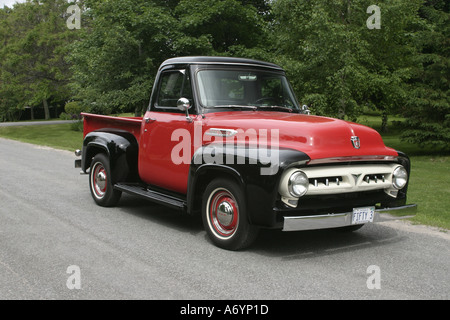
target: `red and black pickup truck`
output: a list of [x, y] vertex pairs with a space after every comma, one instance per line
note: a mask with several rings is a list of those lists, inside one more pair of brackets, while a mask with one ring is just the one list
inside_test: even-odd
[[331, 118], [310, 115], [306, 107], [300, 106], [282, 68], [275, 64], [247, 59], [219, 57], [181, 57], [167, 60], [159, 67], [148, 109], [143, 117], [118, 117], [84, 114], [84, 142], [75, 164], [84, 173], [89, 173], [89, 185], [93, 199], [100, 206], [114, 206], [125, 192], [174, 208], [191, 215], [201, 214], [205, 229], [214, 244], [225, 249], [236, 250], [247, 246], [256, 238], [259, 228], [277, 228], [288, 231], [334, 228], [355, 230], [367, 223], [382, 221], [392, 211], [409, 215], [417, 206], [406, 204], [408, 181], [410, 174], [410, 159], [403, 153], [385, 146], [381, 136], [373, 129], [357, 124]]

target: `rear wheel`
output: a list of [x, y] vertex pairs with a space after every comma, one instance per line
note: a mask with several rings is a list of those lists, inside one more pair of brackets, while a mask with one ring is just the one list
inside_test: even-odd
[[90, 191], [94, 200], [98, 205], [108, 207], [116, 205], [119, 200], [121, 196], [121, 192], [113, 188], [113, 178], [111, 172], [110, 165], [108, 157], [104, 154], [97, 154], [92, 160], [90, 169], [89, 178]]
[[255, 240], [258, 233], [258, 228], [249, 223], [247, 214], [246, 205], [242, 190], [236, 183], [227, 179], [216, 179], [209, 184], [206, 189], [203, 197], [202, 216], [204, 226], [210, 239], [219, 247], [230, 250], [238, 250], [249, 246]]

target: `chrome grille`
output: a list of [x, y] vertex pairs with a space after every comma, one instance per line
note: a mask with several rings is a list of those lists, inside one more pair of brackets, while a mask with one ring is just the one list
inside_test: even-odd
[[343, 193], [384, 189], [385, 191], [392, 189], [392, 175], [393, 169], [399, 164], [373, 164], [371, 165], [337, 166], [331, 166], [321, 167], [321, 166], [305, 168], [300, 169], [308, 176], [309, 182], [309, 187], [307, 195], [334, 194]]
[[317, 187], [319, 186], [319, 184], [326, 186], [335, 185], [339, 186], [342, 181], [343, 181], [343, 177], [341, 176], [333, 176], [331, 177], [323, 177], [319, 178], [309, 179], [310, 185]]
[[363, 181], [369, 184], [370, 183], [374, 183], [385, 182], [386, 180], [385, 174], [372, 174], [368, 175], [365, 175], [363, 179]]

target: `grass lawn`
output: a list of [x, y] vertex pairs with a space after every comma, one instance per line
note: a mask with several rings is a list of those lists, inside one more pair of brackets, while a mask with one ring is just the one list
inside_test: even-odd
[[24, 142], [46, 146], [66, 150], [73, 151], [77, 149], [81, 149], [83, 141], [83, 132], [71, 130], [72, 123], [68, 123], [66, 124], [43, 125], [35, 126], [22, 126], [0, 127], [0, 137], [16, 140]]
[[450, 188], [448, 182], [450, 178], [450, 157], [415, 156], [411, 157], [412, 165], [412, 170], [408, 193], [408, 200], [409, 202], [418, 204], [418, 210], [417, 215], [411, 220], [414, 222], [443, 228], [450, 229]]
[[[397, 117], [390, 117], [389, 126], [389, 132], [381, 134], [386, 145], [395, 149], [406, 153], [411, 158], [411, 174], [408, 193], [408, 203], [414, 203], [418, 204], [418, 211], [416, 216], [411, 220], [414, 222], [442, 228], [450, 229], [450, 185], [446, 182], [450, 181], [450, 154], [443, 152], [401, 141], [399, 136], [401, 132], [399, 128], [395, 125], [395, 121], [402, 121], [402, 119]], [[380, 118], [375, 116], [363, 116], [357, 122], [371, 127], [379, 131], [381, 124]]]
[[[418, 203], [418, 211], [416, 217], [411, 221], [450, 230], [450, 182], [450, 155], [401, 141], [399, 137], [400, 131], [391, 123], [390, 132], [382, 135], [386, 145], [406, 153], [410, 156], [412, 164], [412, 172], [409, 186], [408, 203]], [[62, 124], [62, 125], [6, 127], [0, 127], [0, 137], [72, 151], [82, 148], [82, 132], [71, 130], [72, 124]], [[371, 116], [363, 116], [357, 122], [379, 129], [380, 123], [379, 117]], [[390, 120], [401, 121], [397, 117]]]

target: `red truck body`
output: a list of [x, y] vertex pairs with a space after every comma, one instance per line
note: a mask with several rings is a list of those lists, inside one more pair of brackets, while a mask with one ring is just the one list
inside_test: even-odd
[[[393, 158], [398, 157], [398, 152], [391, 148], [386, 147], [380, 135], [373, 129], [357, 124], [331, 118], [281, 112], [272, 112], [237, 111], [227, 112], [209, 113], [207, 119], [196, 116], [186, 129], [192, 132], [191, 147], [191, 155], [195, 154], [198, 148], [214, 142], [214, 138], [205, 140], [205, 134], [209, 129], [219, 127], [225, 129], [241, 129], [242, 135], [249, 130], [255, 130], [254, 143], [260, 141], [258, 134], [262, 130], [272, 131], [279, 130], [279, 136], [277, 148], [286, 148], [305, 152], [313, 162], [355, 157], [363, 159], [368, 157]], [[176, 113], [159, 114], [155, 112], [147, 112], [145, 117], [155, 117], [154, 124], [146, 124], [143, 117], [118, 117], [88, 114], [84, 113], [84, 135], [90, 132], [107, 128], [122, 130], [132, 133], [138, 142], [140, 147], [138, 167], [140, 179], [146, 183], [184, 194], [187, 193], [188, 183], [189, 163], [174, 164], [170, 161], [172, 152], [179, 141], [172, 141], [170, 138], [173, 132], [186, 122], [184, 116]], [[357, 136], [364, 142], [359, 149], [354, 148], [350, 142], [351, 136]], [[194, 142], [194, 129], [197, 125], [202, 141], [195, 146]], [[156, 130], [151, 127], [157, 127], [154, 139], [140, 138], [151, 134], [147, 132]], [[150, 145], [153, 151], [148, 152], [144, 149]], [[244, 141], [238, 134], [235, 141]], [[269, 138], [267, 142], [269, 147], [271, 142]]]
[[93, 131], [102, 129], [107, 128], [112, 128], [120, 130], [124, 130], [133, 134], [139, 142], [140, 133], [142, 122], [143, 117], [119, 117], [107, 116], [95, 114], [89, 114], [83, 113], [83, 138], [89, 133]]
[[[298, 105], [280, 67], [272, 64], [247, 59], [191, 57], [171, 59], [162, 64], [157, 77], [148, 109], [143, 117], [115, 117], [83, 113], [84, 131], [83, 159], [76, 164], [86, 172], [90, 171], [90, 183], [92, 195], [98, 204], [107, 206], [117, 202], [121, 192], [129, 192], [182, 210], [191, 214], [201, 211], [206, 230], [215, 244], [228, 249], [238, 249], [246, 246], [254, 240], [258, 227], [281, 228], [286, 231], [338, 227], [359, 227], [365, 223], [379, 220], [380, 213], [391, 210], [412, 212], [416, 205], [405, 205], [410, 163], [406, 154], [385, 146], [380, 135], [373, 129], [354, 123], [306, 114]], [[175, 90], [178, 104], [174, 109], [170, 90]], [[371, 216], [360, 220], [360, 215]]]

